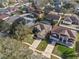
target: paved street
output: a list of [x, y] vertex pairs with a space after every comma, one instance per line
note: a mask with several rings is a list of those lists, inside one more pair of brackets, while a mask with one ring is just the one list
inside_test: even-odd
[[79, 28], [77, 28], [71, 25], [69, 26], [61, 24], [60, 25], [60, 26], [72, 29], [78, 31], [79, 31]]
[[59, 13], [51, 11], [49, 14], [53, 13], [51, 14], [58, 14], [56, 15], [60, 14], [59, 15], [71, 16], [75, 14], [69, 14]]
[[42, 54], [47, 57], [50, 58], [51, 58], [51, 55], [54, 49], [56, 42], [51, 43], [53, 44], [48, 44], [45, 50]]

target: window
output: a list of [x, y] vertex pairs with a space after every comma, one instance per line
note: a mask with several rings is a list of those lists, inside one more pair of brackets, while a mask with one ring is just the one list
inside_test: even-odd
[[66, 43], [66, 40], [64, 38], [63, 43]]
[[62, 37], [60, 37], [59, 41], [63, 42], [62, 41]]
[[52, 36], [58, 38], [59, 38], [59, 35], [55, 33], [52, 33]]
[[27, 23], [30, 23], [32, 21], [28, 20], [27, 19]]

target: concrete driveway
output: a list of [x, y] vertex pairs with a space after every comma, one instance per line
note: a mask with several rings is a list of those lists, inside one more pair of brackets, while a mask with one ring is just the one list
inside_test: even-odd
[[48, 44], [44, 52], [43, 51], [43, 55], [49, 58], [50, 58], [55, 46], [56, 43], [55, 40], [52, 44]]
[[41, 40], [37, 40], [39, 39], [35, 40], [29, 48], [33, 50], [36, 49], [42, 40], [40, 39]]

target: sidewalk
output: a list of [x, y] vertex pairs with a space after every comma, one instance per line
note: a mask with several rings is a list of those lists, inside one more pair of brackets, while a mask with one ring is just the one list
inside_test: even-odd
[[65, 25], [63, 24], [59, 24], [59, 26], [60, 26], [72, 29], [73, 30], [79, 31], [79, 28], [74, 27]]
[[53, 44], [48, 44], [45, 50], [42, 54], [47, 57], [50, 58], [51, 58], [52, 50], [53, 52], [56, 42], [51, 43]]
[[38, 46], [40, 44], [41, 40], [35, 40], [29, 48], [33, 50], [35, 50]]
[[[34, 49], [34, 51], [38, 52], [39, 53], [43, 54], [45, 53], [36, 49]], [[50, 58], [51, 56], [52, 55], [58, 58], [59, 59], [60, 59], [62, 58], [54, 54], [50, 54]], [[32, 47], [31, 49], [31, 44], [24, 42], [22, 43], [28, 45], [29, 45], [31, 50], [33, 50]], [[48, 56], [47, 54], [46, 58]], [[53, 46], [53, 45], [52, 44], [52, 46]], [[48, 49], [48, 51], [49, 51], [49, 50]], [[45, 55], [44, 54], [44, 56], [45, 56]]]

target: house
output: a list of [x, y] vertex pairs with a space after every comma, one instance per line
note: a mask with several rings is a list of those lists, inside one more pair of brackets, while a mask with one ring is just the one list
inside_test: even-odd
[[63, 0], [64, 5], [65, 4], [70, 3], [75, 1], [73, 0]]
[[66, 17], [63, 22], [65, 24], [71, 25], [72, 23], [72, 19], [71, 21], [70, 17]]
[[33, 26], [35, 23], [36, 19], [33, 14], [29, 13], [25, 14], [18, 16], [20, 15], [15, 15], [7, 18], [7, 19], [4, 20], [11, 25], [14, 21], [21, 19], [21, 20], [25, 20], [26, 25], [25, 23], [25, 25], [29, 27]]
[[54, 0], [54, 7], [56, 12], [60, 12], [62, 7], [62, 1], [60, 0]]
[[35, 23], [37, 19], [36, 18], [34, 15], [35, 14], [29, 13], [25, 14], [19, 16], [23, 18], [26, 20], [26, 25], [29, 27], [33, 26]]
[[76, 4], [74, 7], [74, 9], [75, 13], [79, 13], [79, 4]]
[[60, 16], [60, 15], [55, 14], [51, 13], [46, 15], [46, 19], [51, 20], [59, 20]]
[[49, 4], [45, 6], [44, 9], [44, 13], [48, 14], [51, 10], [52, 12], [54, 8], [51, 4]]
[[66, 16], [62, 19], [65, 19], [61, 21], [59, 25], [60, 26], [72, 29], [78, 31], [79, 31], [79, 20], [78, 16], [74, 15], [70, 16]]
[[5, 8], [0, 8], [0, 14], [4, 14], [5, 13], [9, 11]]
[[26, 3], [30, 1], [28, 0], [22, 0], [24, 2], [22, 3]]
[[2, 19], [2, 20], [7, 17], [9, 16], [5, 14], [0, 14], [0, 19]]
[[34, 27], [33, 30], [35, 40], [36, 39], [44, 39], [49, 32], [51, 31], [52, 27], [51, 25], [45, 23], [39, 22], [41, 23], [37, 23]]
[[2, 6], [7, 6], [8, 4], [8, 0], [0, 0], [0, 4], [4, 5]]
[[79, 21], [78, 17], [74, 16], [66, 16], [63, 21], [62, 23], [64, 24], [73, 25], [79, 25]]
[[8, 0], [8, 2], [14, 3], [18, 3], [24, 1], [22, 0]]
[[50, 0], [33, 0], [34, 3], [37, 8], [40, 7], [38, 8], [43, 7], [49, 2], [49, 1]]
[[7, 23], [11, 25], [15, 20], [19, 18], [19, 15], [15, 15], [10, 17], [9, 17], [6, 19], [5, 20]]
[[54, 40], [55, 41], [60, 44], [64, 45], [70, 48], [72, 48], [74, 44], [75, 40], [75, 38], [76, 38], [74, 33], [72, 32], [74, 31], [67, 28], [59, 26], [56, 26], [56, 27], [52, 29], [50, 37], [50, 42], [51, 44]]

